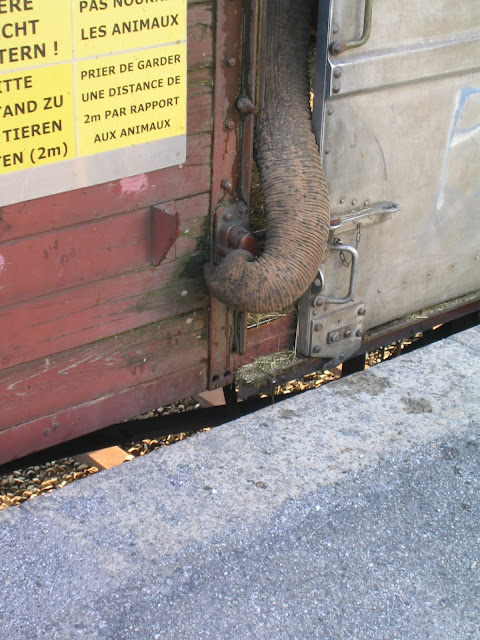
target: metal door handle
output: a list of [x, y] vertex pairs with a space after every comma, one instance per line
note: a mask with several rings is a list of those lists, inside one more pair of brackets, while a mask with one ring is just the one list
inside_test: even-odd
[[355, 247], [341, 244], [327, 244], [328, 248], [334, 250], [351, 254], [351, 268], [349, 290], [346, 296], [342, 298], [340, 298], [325, 296], [321, 294], [315, 297], [313, 304], [313, 306], [320, 306], [325, 303], [336, 304], [344, 304], [353, 300], [355, 295], [358, 265], [358, 253]]
[[330, 46], [330, 52], [336, 56], [346, 50], [360, 47], [364, 45], [368, 40], [370, 36], [372, 14], [373, 0], [365, 0], [364, 24], [362, 36], [357, 40], [342, 43], [337, 41], [332, 43]]

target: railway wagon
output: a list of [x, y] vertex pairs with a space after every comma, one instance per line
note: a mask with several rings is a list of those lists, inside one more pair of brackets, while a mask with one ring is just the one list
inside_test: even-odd
[[[235, 372], [244, 365], [283, 350], [295, 351], [295, 359], [256, 380], [236, 382], [241, 397], [273, 386], [278, 380], [354, 359], [370, 349], [480, 309], [480, 4], [475, 0], [410, 0], [162, 0], [1, 0], [0, 5], [0, 417], [0, 464], [199, 392], [235, 384]], [[252, 208], [251, 184], [257, 166], [263, 196]]]

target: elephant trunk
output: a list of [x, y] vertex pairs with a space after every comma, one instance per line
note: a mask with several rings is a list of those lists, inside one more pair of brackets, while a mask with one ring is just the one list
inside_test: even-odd
[[330, 222], [328, 191], [318, 150], [311, 128], [311, 116], [309, 104], [308, 49], [310, 38], [311, 0], [275, 0], [268, 3], [265, 27], [266, 46], [264, 106], [256, 121], [254, 151], [264, 192], [267, 212], [267, 235], [264, 253], [256, 260], [246, 251], [238, 250], [230, 252], [219, 266], [206, 268], [206, 280], [211, 293], [227, 305], [237, 310], [264, 313], [281, 309], [291, 304], [302, 295], [314, 279], [322, 259], [328, 237]]

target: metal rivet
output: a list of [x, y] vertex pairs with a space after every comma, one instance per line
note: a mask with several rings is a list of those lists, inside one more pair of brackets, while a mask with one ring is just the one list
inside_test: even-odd
[[339, 27], [336, 25], [334, 25], [332, 29], [332, 33], [337, 34], [339, 30]]
[[327, 113], [328, 115], [332, 115], [334, 111], [333, 108], [329, 107], [331, 108], [328, 108]]
[[352, 205], [356, 205], [357, 202], [354, 198], [352, 201]]
[[312, 313], [313, 316], [317, 316], [318, 315], [318, 311], [317, 310], [313, 310]]
[[364, 206], [369, 206], [369, 201], [367, 200], [364, 201]]
[[334, 69], [333, 74], [334, 78], [338, 78], [341, 77], [342, 73], [342, 69], [337, 67], [337, 68]]
[[407, 283], [407, 281], [405, 280], [403, 280], [403, 285], [406, 285]]
[[350, 329], [346, 329], [344, 332], [344, 337], [347, 338], [351, 336], [351, 331]]
[[345, 358], [345, 354], [343, 353], [341, 353], [339, 357], [341, 359], [339, 360], [344, 360]]
[[365, 316], [366, 312], [366, 309], [364, 308], [360, 308], [357, 313], [361, 316]]
[[315, 286], [317, 287], [321, 287], [322, 285], [322, 283], [320, 279], [318, 278], [317, 277], [314, 281]]
[[339, 336], [338, 332], [335, 331], [330, 334], [330, 341], [332, 342], [336, 342], [339, 340]]
[[314, 331], [318, 332], [322, 330], [323, 329], [323, 325], [319, 322], [316, 322], [314, 325]]
[[223, 213], [223, 216], [222, 216], [224, 220], [228, 221], [232, 220], [233, 216], [233, 213], [230, 211]]
[[430, 276], [432, 275], [432, 272], [428, 272], [427, 275]]
[[455, 264], [453, 264], [452, 263], [451, 268], [455, 268]]
[[320, 352], [320, 348], [319, 346], [315, 346], [313, 349], [313, 353], [318, 354]]
[[339, 93], [341, 89], [341, 87], [338, 83], [334, 83], [332, 87], [332, 92], [335, 94]]
[[345, 202], [344, 198], [341, 198], [339, 202], [341, 203], [339, 204], [343, 204]]
[[477, 254], [475, 257], [475, 260], [479, 260], [479, 256]]
[[224, 375], [224, 378], [226, 382], [230, 382], [231, 381], [233, 376], [232, 375], [231, 371], [226, 371]]
[[322, 306], [323, 302], [323, 299], [319, 296], [318, 296], [315, 298], [314, 305], [318, 307]]
[[330, 152], [330, 148], [326, 147], [328, 148], [325, 148], [324, 152], [327, 156]]
[[235, 66], [236, 64], [236, 58], [234, 57], [228, 57], [226, 60], [226, 64], [231, 67]]
[[188, 295], [188, 291], [186, 290], [182, 290], [181, 292], [181, 296], [184, 297]]
[[363, 333], [361, 329], [358, 329], [356, 332], [356, 337], [360, 337], [359, 338], [363, 336]]
[[233, 120], [229, 119], [225, 121], [224, 125], [225, 129], [230, 130], [231, 130], [234, 128], [235, 124]]
[[377, 291], [379, 292], [377, 293], [381, 293], [382, 291], [382, 290], [380, 287]]
[[212, 383], [216, 385], [217, 384], [218, 384], [220, 379], [218, 375], [216, 375], [212, 377]]
[[336, 42], [331, 45], [331, 52], [334, 54], [338, 55], [342, 50], [341, 44], [338, 42]]
[[222, 188], [226, 190], [231, 190], [232, 188], [232, 182], [229, 180], [226, 179], [222, 181]]

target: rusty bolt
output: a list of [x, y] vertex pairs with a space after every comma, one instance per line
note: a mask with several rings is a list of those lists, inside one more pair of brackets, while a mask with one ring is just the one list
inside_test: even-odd
[[362, 307], [363, 308], [358, 309], [358, 315], [363, 316], [365, 316], [366, 312], [366, 309]]
[[227, 119], [224, 124], [225, 129], [230, 130], [232, 130], [235, 126], [235, 124], [233, 120], [231, 119]]
[[229, 191], [232, 189], [232, 185], [233, 186], [231, 181], [227, 179], [224, 179], [222, 182], [222, 188], [228, 191]]
[[237, 100], [236, 105], [237, 108], [240, 113], [245, 114], [253, 114], [255, 111], [255, 106], [249, 98], [246, 97], [242, 97]]
[[321, 331], [323, 329], [323, 325], [319, 322], [316, 322], [314, 325], [314, 331], [317, 332]]
[[338, 78], [341, 77], [342, 73], [342, 69], [338, 67], [334, 69], [333, 74], [334, 78]]
[[228, 66], [233, 67], [236, 65], [236, 61], [237, 62], [235, 57], [228, 57], [226, 60], [227, 67]]

